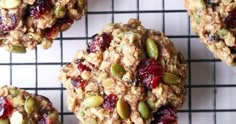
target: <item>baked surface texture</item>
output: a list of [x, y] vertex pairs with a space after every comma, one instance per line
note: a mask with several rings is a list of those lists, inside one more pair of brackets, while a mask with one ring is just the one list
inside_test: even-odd
[[43, 96], [39, 95], [34, 95], [29, 93], [24, 90], [11, 86], [4, 86], [0, 87], [0, 123], [3, 124], [61, 124], [59, 120], [59, 115], [57, 111], [53, 106], [49, 99]]
[[23, 53], [27, 52], [27, 49], [33, 49], [39, 44], [46, 49], [51, 47], [53, 41], [61, 31], [68, 29], [72, 24], [74, 20], [78, 20], [84, 15], [87, 10], [87, 0], [1, 0], [0, 3], [0, 47], [5, 47], [8, 51], [18, 53]]
[[144, 28], [141, 24], [141, 22], [135, 19], [130, 19], [128, 24], [114, 23], [109, 24], [106, 26], [99, 32], [93, 36], [91, 42], [89, 42], [87, 50], [78, 50], [73, 60], [61, 69], [59, 79], [67, 90], [67, 98], [69, 110], [75, 113], [81, 123], [86, 124], [93, 122], [100, 124], [133, 124], [131, 123], [140, 124], [157, 124], [155, 123], [172, 124], [177, 123], [177, 119], [176, 112], [178, 108], [182, 106], [186, 94], [184, 86], [187, 75], [186, 63], [181, 53], [177, 52], [172, 42], [161, 32]]
[[229, 65], [234, 66], [236, 65], [236, 43], [235, 39], [236, 31], [236, 21], [235, 23], [236, 17], [236, 1], [234, 0], [185, 0], [185, 5], [186, 7], [191, 20], [191, 24], [192, 28], [197, 34], [200, 38], [201, 42], [212, 52], [215, 57], [220, 59], [225, 63]]

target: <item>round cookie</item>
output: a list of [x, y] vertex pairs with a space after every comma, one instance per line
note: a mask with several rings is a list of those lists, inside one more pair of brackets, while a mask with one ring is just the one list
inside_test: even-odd
[[172, 124], [177, 123], [177, 118], [176, 113], [178, 108], [182, 106], [185, 96], [185, 89], [184, 87], [187, 74], [186, 63], [181, 53], [177, 52], [171, 41], [161, 32], [144, 28], [141, 24], [141, 22], [135, 19], [130, 19], [128, 24], [113, 23], [106, 26], [102, 30], [92, 37], [92, 41], [88, 43], [88, 50], [79, 50], [76, 54], [72, 62], [64, 66], [61, 70], [59, 79], [67, 90], [67, 95], [68, 107], [70, 111], [74, 112], [82, 124], [118, 124], [122, 123], [131, 124], [146, 124], [155, 123]]
[[74, 20], [80, 19], [85, 13], [87, 9], [87, 0], [0, 0], [0, 47], [5, 47], [8, 51], [18, 53], [23, 53], [27, 52], [26, 48], [30, 49], [34, 49], [40, 43], [44, 49], [50, 48], [53, 41], [61, 31], [68, 29], [72, 24]]
[[202, 43], [212, 52], [215, 57], [220, 59], [225, 63], [229, 65], [234, 66], [236, 65], [236, 43], [235, 39], [236, 31], [236, 25], [235, 21], [236, 15], [236, 2], [233, 0], [185, 0], [185, 5], [186, 7], [191, 20], [192, 29], [198, 34]]
[[58, 111], [53, 107], [51, 102], [46, 97], [39, 95], [33, 95], [21, 89], [11, 86], [4, 86], [0, 87], [0, 123], [3, 124], [60, 124]]

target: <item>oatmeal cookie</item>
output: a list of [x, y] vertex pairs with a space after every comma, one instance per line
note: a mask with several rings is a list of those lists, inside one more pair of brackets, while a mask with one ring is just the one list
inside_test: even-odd
[[235, 22], [236, 14], [236, 1], [234, 0], [185, 0], [185, 5], [186, 7], [191, 20], [192, 29], [198, 34], [202, 43], [212, 52], [215, 57], [220, 59], [225, 63], [232, 66], [236, 66], [236, 44], [235, 40], [236, 30], [236, 20]]
[[87, 9], [87, 0], [0, 0], [0, 47], [5, 47], [9, 52], [23, 53], [27, 52], [26, 48], [29, 49], [33, 49], [39, 44], [41, 44], [43, 48], [47, 49], [47, 48], [51, 47], [53, 40], [57, 37], [58, 33], [67, 29], [72, 25], [73, 21], [81, 18], [85, 13]]
[[51, 102], [46, 97], [38, 95], [33, 95], [21, 89], [11, 86], [4, 86], [0, 87], [0, 123], [3, 124], [60, 124], [59, 117], [57, 110], [53, 107]]
[[184, 87], [187, 74], [185, 61], [181, 53], [177, 52], [172, 42], [161, 32], [144, 28], [141, 24], [141, 22], [135, 19], [130, 19], [128, 24], [113, 23], [106, 26], [99, 32], [93, 36], [91, 42], [89, 42], [87, 50], [79, 50], [76, 54], [72, 62], [64, 66], [61, 70], [59, 79], [67, 90], [68, 107], [70, 111], [74, 112], [82, 124], [122, 124], [120, 123], [129, 124], [157, 124], [155, 123], [172, 124], [177, 123], [176, 110], [183, 105], [185, 94], [185, 89]]

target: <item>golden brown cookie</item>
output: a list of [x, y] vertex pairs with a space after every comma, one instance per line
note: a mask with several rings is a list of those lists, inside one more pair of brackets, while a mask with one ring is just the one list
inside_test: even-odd
[[5, 48], [11, 52], [24, 53], [28, 50], [25, 49], [33, 49], [39, 44], [41, 44], [43, 48], [47, 49], [47, 48], [51, 47], [53, 40], [57, 37], [58, 33], [67, 29], [71, 26], [74, 20], [78, 20], [84, 15], [87, 10], [87, 0], [0, 0], [0, 46]]
[[61, 70], [59, 78], [68, 92], [67, 97], [69, 109], [71, 111], [78, 117], [81, 123], [106, 124], [117, 124], [124, 123], [129, 124], [133, 123], [137, 124], [164, 123], [175, 123], [177, 120], [176, 111], [183, 104], [185, 95], [185, 89], [184, 87], [187, 74], [185, 61], [181, 53], [177, 52], [171, 41], [161, 32], [144, 28], [141, 24], [141, 22], [135, 19], [130, 19], [128, 24], [113, 23], [106, 26], [99, 32], [93, 36], [91, 42], [89, 42], [87, 50], [79, 50], [76, 54], [72, 62], [64, 66]]
[[220, 59], [225, 63], [229, 65], [234, 66], [236, 65], [236, 43], [235, 39], [236, 31], [236, 1], [234, 0], [185, 0], [185, 5], [186, 7], [191, 20], [192, 29], [199, 35], [201, 42], [212, 52], [215, 57]]
[[59, 117], [59, 115], [57, 111], [53, 106], [49, 99], [43, 96], [30, 94], [27, 92], [21, 89], [11, 86], [3, 86], [1, 87], [0, 88], [0, 123], [3, 124], [60, 124]]

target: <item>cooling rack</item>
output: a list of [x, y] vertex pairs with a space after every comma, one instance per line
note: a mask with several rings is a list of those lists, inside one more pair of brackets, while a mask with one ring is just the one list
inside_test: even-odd
[[178, 50], [184, 54], [188, 65], [189, 74], [186, 85], [187, 91], [186, 101], [185, 103], [178, 113], [180, 124], [232, 124], [236, 122], [236, 96], [236, 69], [232, 67], [229, 67], [213, 57], [211, 53], [199, 42], [199, 38], [192, 32], [189, 19], [183, 4], [183, 0], [88, 0], [88, 14], [79, 21], [75, 22], [71, 28], [65, 32], [61, 33], [55, 41], [50, 49], [44, 50], [39, 47], [35, 50], [29, 52], [25, 54], [11, 54], [0, 48], [0, 85], [10, 84], [24, 89], [30, 92], [44, 95], [51, 99], [55, 107], [59, 110], [61, 121], [65, 124], [69, 123], [74, 124], [78, 123], [75, 117], [67, 108], [65, 90], [57, 79], [59, 73], [60, 67], [69, 62], [72, 58], [78, 49], [84, 49], [88, 40], [107, 23], [114, 22], [127, 22], [129, 18], [135, 18], [140, 19], [145, 27], [162, 31], [173, 41]]

